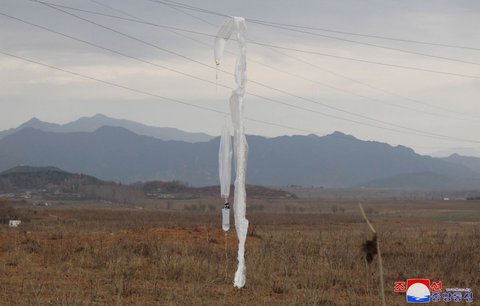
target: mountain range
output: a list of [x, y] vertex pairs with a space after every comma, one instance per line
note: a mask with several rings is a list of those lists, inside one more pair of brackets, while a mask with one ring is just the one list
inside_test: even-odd
[[17, 132], [28, 127], [44, 131], [60, 133], [83, 132], [92, 132], [104, 126], [122, 127], [140, 135], [150, 136], [164, 140], [176, 140], [190, 142], [200, 142], [209, 141], [215, 137], [202, 133], [196, 133], [186, 132], [178, 129], [165, 127], [155, 127], [132, 121], [123, 119], [117, 119], [106, 116], [102, 114], [98, 114], [91, 117], [82, 117], [77, 120], [62, 125], [58, 124], [45, 122], [35, 118], [33, 118], [19, 126], [19, 127], [0, 132], [0, 139]]
[[[304, 186], [394, 188], [461, 188], [480, 189], [480, 158], [457, 156], [441, 158], [419, 155], [409, 148], [370, 141], [363, 141], [349, 135], [337, 132], [326, 136], [284, 136], [272, 138], [248, 135], [249, 153], [247, 184], [275, 186], [297, 185]], [[124, 126], [103, 126], [92, 131], [78, 131], [68, 132], [63, 125], [61, 131], [41, 130], [43, 126], [52, 126], [40, 124], [41, 126], [18, 128], [14, 131], [10, 130], [0, 140], [0, 171], [22, 164], [37, 166], [54, 166], [71, 172], [84, 173], [105, 180], [127, 182], [154, 180], [180, 180], [195, 186], [218, 185], [218, 138], [200, 142], [191, 142], [175, 140], [166, 140], [132, 131]]]
[[463, 156], [477, 157], [480, 158], [480, 149], [476, 148], [466, 147], [458, 147], [454, 148], [446, 149], [431, 153], [430, 155], [434, 157], [440, 157], [445, 158], [455, 154]]
[[479, 173], [480, 173], [480, 158], [471, 156], [462, 156], [458, 154], [455, 153], [446, 158], [442, 158], [443, 160], [459, 164], [461, 164]]

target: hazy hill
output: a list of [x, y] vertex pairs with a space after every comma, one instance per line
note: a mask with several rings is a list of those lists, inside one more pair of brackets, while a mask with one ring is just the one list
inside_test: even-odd
[[[208, 142], [192, 143], [177, 141], [165, 141], [150, 137], [138, 135], [123, 128], [115, 127], [103, 127], [93, 132], [59, 133], [45, 132], [29, 128], [24, 129], [0, 140], [0, 171], [21, 164], [40, 166], [52, 165], [73, 172], [86, 173], [105, 180], [129, 182], [153, 180], [178, 180], [187, 182], [195, 186], [206, 186], [218, 184], [218, 137]], [[285, 136], [274, 138], [252, 136], [248, 137], [250, 147], [247, 180], [249, 184], [277, 186], [293, 185], [346, 187], [355, 186], [374, 180], [386, 178], [401, 174], [432, 173], [452, 178], [469, 180], [480, 176], [466, 166], [427, 156], [418, 155], [411, 149], [401, 146], [393, 147], [383, 143], [362, 141], [351, 136], [337, 132], [327, 136]]]
[[[141, 136], [120, 127], [102, 127], [94, 132], [56, 133], [39, 131], [31, 128], [25, 128], [14, 134], [0, 140], [0, 170], [7, 169], [20, 164], [25, 164], [39, 166], [47, 166], [52, 165], [71, 172], [86, 173], [105, 180], [121, 181], [128, 182], [155, 179], [168, 180], [181, 179], [185, 181], [199, 181], [198, 173], [193, 173], [188, 169], [196, 167], [199, 171], [203, 170], [196, 166], [193, 154], [192, 155], [194, 144], [180, 141], [164, 141], [151, 137]], [[202, 147], [202, 142], [196, 145]], [[209, 177], [209, 183], [214, 181]]]
[[453, 163], [455, 163], [460, 164], [465, 166], [479, 173], [480, 173], [480, 158], [478, 157], [466, 156], [462, 156], [458, 154], [453, 154], [450, 156], [442, 159]]
[[139, 135], [151, 136], [163, 140], [176, 140], [190, 142], [202, 142], [211, 140], [213, 137], [203, 133], [192, 133], [173, 128], [161, 127], [155, 127], [128, 120], [111, 118], [101, 114], [98, 114], [92, 117], [82, 117], [75, 121], [62, 125], [44, 122], [36, 118], [33, 118], [16, 128], [0, 132], [0, 139], [6, 136], [10, 135], [28, 127], [48, 132], [66, 133], [73, 132], [92, 132], [104, 126], [122, 127]]
[[[178, 181], [153, 181], [142, 183], [136, 183], [129, 185], [120, 184], [112, 182], [106, 182], [91, 176], [66, 172], [56, 167], [44, 167], [18, 166], [0, 173], [0, 193], [9, 193], [21, 191], [41, 191], [42, 197], [67, 197], [72, 198], [73, 193], [76, 199], [102, 199], [114, 201], [124, 201], [127, 199], [132, 202], [139, 200], [142, 196], [164, 198], [166, 196], [173, 199], [177, 196], [192, 198], [203, 196], [208, 196], [219, 197], [220, 186], [211, 186], [195, 188]], [[259, 186], [251, 185], [247, 185], [247, 191], [250, 197], [269, 198], [294, 198], [296, 196], [286, 191]], [[234, 191], [232, 187], [232, 196]]]
[[18, 166], [0, 173], [0, 192], [12, 192], [16, 190], [37, 189], [35, 190], [48, 189], [54, 187], [65, 192], [78, 192], [79, 186], [94, 185], [101, 185], [103, 182], [91, 176], [80, 174], [75, 174], [64, 171], [56, 167], [44, 167]]
[[249, 176], [253, 183], [264, 182], [273, 178], [278, 183], [304, 185], [302, 186], [315, 185], [339, 187], [356, 185], [360, 183], [379, 178], [383, 178], [402, 173], [432, 172], [442, 174], [463, 176], [472, 174], [471, 170], [463, 166], [453, 164], [427, 156], [418, 155], [412, 149], [402, 146], [393, 147], [384, 143], [359, 140], [352, 136], [337, 132], [323, 137], [307, 136], [281, 137], [270, 139], [255, 138], [250, 141], [251, 148]]
[[23, 166], [18, 166], [7, 170], [0, 173], [0, 176], [4, 177], [11, 176], [15, 176], [25, 174], [32, 175], [38, 173], [54, 173], [56, 172], [66, 174], [68, 173], [56, 167], [49, 166], [45, 167]]
[[413, 189], [442, 189], [446, 190], [461, 189], [480, 189], [480, 178], [477, 176], [467, 177], [443, 174], [428, 172], [423, 172], [421, 173], [407, 173], [399, 174], [386, 178], [373, 180], [362, 184], [359, 184], [358, 187], [374, 188]]
[[457, 148], [446, 149], [434, 152], [428, 155], [430, 155], [434, 157], [441, 157], [443, 158], [448, 157], [454, 154], [458, 154], [462, 156], [467, 156], [480, 157], [480, 151], [478, 148], [462, 147], [455, 147]]

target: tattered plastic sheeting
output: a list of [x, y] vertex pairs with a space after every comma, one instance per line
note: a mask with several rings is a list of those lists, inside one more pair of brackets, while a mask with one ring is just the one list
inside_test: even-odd
[[240, 17], [231, 17], [221, 28], [216, 36], [214, 52], [216, 65], [220, 64], [225, 48], [227, 40], [234, 34], [240, 51], [236, 61], [235, 72], [235, 80], [238, 87], [232, 93], [230, 100], [230, 107], [234, 131], [234, 150], [236, 162], [236, 171], [235, 190], [233, 207], [234, 211], [235, 226], [239, 242], [238, 251], [238, 265], [234, 280], [234, 286], [240, 288], [244, 287], [245, 283], [245, 257], [244, 259], [246, 237], [248, 228], [248, 221], [245, 216], [246, 214], [246, 197], [245, 182], [248, 153], [248, 146], [245, 135], [244, 128], [243, 103], [243, 99], [245, 92], [245, 85], [247, 81], [246, 68], [246, 42], [245, 38], [246, 28], [245, 19]]
[[215, 39], [214, 53], [216, 65], [220, 65], [220, 62], [223, 57], [224, 52], [227, 40], [229, 39], [233, 32], [235, 28], [234, 22], [234, 18], [231, 18], [221, 27]]
[[226, 233], [230, 228], [230, 210], [228, 201], [230, 193], [231, 179], [232, 150], [231, 137], [227, 119], [226, 118], [220, 140], [219, 155], [219, 175], [221, 190], [221, 195], [225, 201], [224, 208], [222, 208], [222, 228]]
[[221, 190], [221, 195], [227, 203], [230, 194], [231, 178], [232, 151], [231, 136], [227, 120], [225, 122], [222, 132], [220, 140], [219, 157], [219, 175]]

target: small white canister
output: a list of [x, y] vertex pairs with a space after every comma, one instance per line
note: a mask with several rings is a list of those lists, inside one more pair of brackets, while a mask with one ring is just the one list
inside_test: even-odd
[[222, 210], [222, 228], [225, 232], [229, 230], [230, 228], [230, 211], [229, 204], [227, 203], [225, 203], [224, 207]]

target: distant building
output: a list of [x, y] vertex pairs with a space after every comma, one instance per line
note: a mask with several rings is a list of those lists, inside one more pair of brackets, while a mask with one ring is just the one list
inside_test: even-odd
[[22, 220], [9, 220], [9, 227], [18, 227], [20, 225], [21, 221]]

